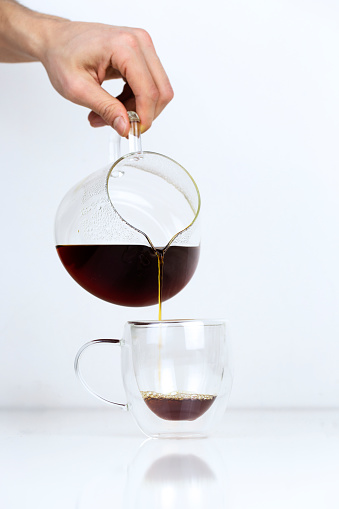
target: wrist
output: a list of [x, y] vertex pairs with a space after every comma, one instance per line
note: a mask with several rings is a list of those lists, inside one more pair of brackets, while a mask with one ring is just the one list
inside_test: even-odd
[[0, 0], [1, 13], [0, 20], [0, 45], [6, 55], [6, 48], [10, 52], [8, 61], [41, 61], [43, 57], [45, 49], [54, 33], [56, 27], [62, 23], [70, 23], [67, 19], [41, 14], [31, 10], [11, 0]]

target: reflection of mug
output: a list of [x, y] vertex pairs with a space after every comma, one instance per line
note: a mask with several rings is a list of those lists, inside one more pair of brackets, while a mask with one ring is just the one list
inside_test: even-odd
[[226, 502], [227, 486], [227, 472], [217, 449], [213, 448], [213, 441], [197, 440], [164, 441], [160, 443], [153, 440], [146, 440], [139, 449], [135, 457], [129, 466], [124, 496], [124, 509], [147, 509], [151, 508], [164, 509], [196, 509], [210, 507], [214, 509], [224, 509], [228, 507]]
[[221, 446], [220, 440], [212, 438], [208, 440], [202, 439], [159, 440], [147, 439], [140, 445], [139, 438], [129, 438], [120, 440], [116, 437], [94, 455], [92, 466], [92, 475], [85, 481], [78, 498], [77, 509], [204, 509], [226, 509], [230, 507], [229, 494], [229, 472], [230, 466], [224, 455], [227, 451], [226, 443]]
[[[123, 340], [99, 339], [85, 344], [79, 351], [75, 360], [75, 370], [80, 379], [88, 390], [101, 399], [130, 410], [141, 430], [148, 436], [168, 438], [175, 437], [199, 437], [208, 435], [224, 412], [231, 388], [232, 378], [229, 361], [228, 340], [225, 322], [209, 320], [165, 320], [163, 321], [148, 321], [128, 322], [125, 326]], [[122, 369], [124, 385], [127, 397], [127, 404], [118, 404], [103, 398], [91, 390], [82, 377], [79, 365], [79, 358], [86, 348], [94, 344], [107, 342], [120, 344], [122, 348]]]

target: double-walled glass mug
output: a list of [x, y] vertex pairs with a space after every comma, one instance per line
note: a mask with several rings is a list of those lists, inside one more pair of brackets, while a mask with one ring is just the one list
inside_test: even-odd
[[[225, 411], [232, 384], [232, 373], [230, 359], [228, 330], [224, 321], [210, 320], [165, 320], [163, 321], [143, 321], [129, 322], [125, 325], [123, 339], [98, 339], [85, 344], [79, 351], [75, 359], [75, 370], [81, 381], [89, 391], [103, 401], [119, 406], [130, 411], [140, 428], [146, 435], [157, 438], [200, 437], [209, 435]], [[124, 387], [128, 403], [119, 403], [103, 398], [89, 387], [82, 375], [79, 362], [84, 349], [102, 343], [109, 343], [121, 345], [121, 365]]]
[[[184, 288], [193, 275], [198, 264], [200, 245], [200, 229], [199, 225], [200, 197], [198, 187], [189, 173], [178, 163], [166, 156], [157, 153], [141, 151], [140, 119], [135, 112], [128, 112], [131, 126], [129, 137], [129, 153], [102, 169], [92, 174], [70, 190], [59, 205], [55, 222], [55, 234], [57, 251], [65, 268], [77, 283], [97, 297], [115, 304], [129, 306], [146, 306], [158, 303], [160, 287], [162, 301], [171, 298]], [[159, 272], [162, 283], [158, 288]]]

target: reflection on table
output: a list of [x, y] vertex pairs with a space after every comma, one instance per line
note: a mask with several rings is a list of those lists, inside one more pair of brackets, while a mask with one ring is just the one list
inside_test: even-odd
[[[96, 479], [86, 485], [79, 501], [78, 509], [94, 509], [100, 500], [100, 509], [112, 508], [135, 509], [201, 509], [209, 507], [216, 509], [226, 508], [226, 498], [227, 482], [224, 465], [212, 441], [204, 439], [184, 440], [156, 440], [148, 439], [137, 449], [128, 464], [124, 473], [120, 473], [118, 484], [116, 476], [107, 472], [100, 480], [96, 475]], [[124, 488], [120, 490], [123, 482]]]

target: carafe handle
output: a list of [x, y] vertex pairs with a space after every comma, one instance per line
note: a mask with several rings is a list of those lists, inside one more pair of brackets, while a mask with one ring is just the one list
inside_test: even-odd
[[80, 358], [83, 353], [87, 348], [96, 344], [105, 343], [117, 344], [121, 345], [121, 340], [115, 339], [96, 339], [85, 344], [81, 347], [77, 353], [75, 358], [74, 365], [75, 372], [79, 379], [87, 390], [93, 395], [99, 399], [107, 403], [113, 404], [127, 411], [127, 404], [119, 403], [109, 400], [101, 396], [97, 393], [88, 385], [83, 376], [80, 367]]
[[[134, 154], [139, 158], [143, 157], [142, 156], [141, 134], [140, 127], [140, 119], [137, 113], [133, 111], [127, 111], [130, 123], [130, 129], [128, 138], [129, 142], [129, 153]], [[115, 162], [122, 156], [121, 151], [121, 136], [115, 131], [111, 129], [110, 137], [109, 150], [110, 162]]]

